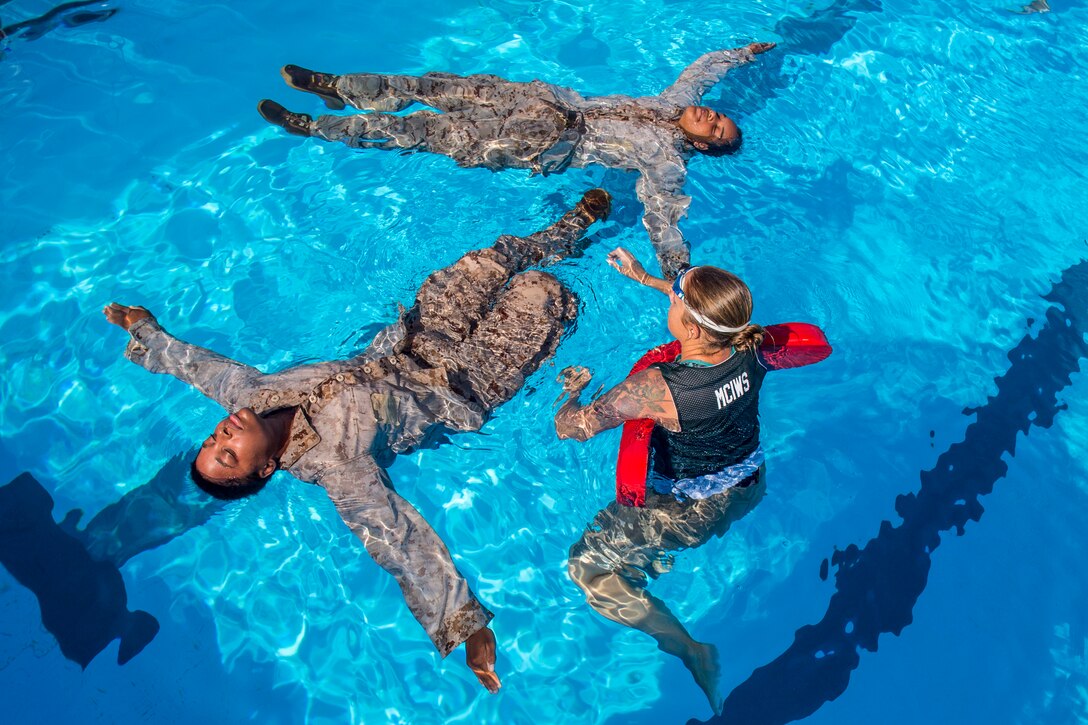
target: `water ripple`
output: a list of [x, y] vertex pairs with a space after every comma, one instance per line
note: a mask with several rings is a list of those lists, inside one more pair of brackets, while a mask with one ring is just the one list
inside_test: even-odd
[[[664, 307], [607, 270], [603, 257], [614, 244], [650, 254], [629, 174], [586, 169], [546, 178], [461, 169], [445, 158], [366, 153], [286, 136], [261, 122], [252, 105], [266, 95], [307, 113], [321, 110], [312, 99], [284, 88], [275, 71], [287, 61], [335, 70], [492, 72], [523, 80], [539, 77], [594, 93], [657, 93], [704, 50], [762, 39], [781, 40], [780, 49], [727, 79], [708, 99], [736, 116], [747, 132], [744, 151], [729, 159], [695, 158], [690, 168], [691, 217], [683, 223], [696, 261], [728, 265], [752, 283], [758, 321], [810, 320], [825, 326], [837, 349], [826, 365], [768, 381], [762, 410], [771, 471], [768, 499], [724, 539], [684, 555], [653, 588], [701, 636], [734, 653], [726, 677], [744, 679], [743, 665], [805, 606], [807, 586], [792, 574], [834, 540], [850, 540], [884, 510], [898, 472], [920, 469], [929, 429], [958, 426], [957, 407], [985, 394], [1054, 272], [1084, 254], [1087, 150], [1082, 134], [1088, 28], [1082, 9], [1026, 18], [988, 8], [845, 1], [786, 11], [767, 3], [577, 3], [506, 0], [413, 6], [335, 4], [324, 14], [289, 6], [141, 2], [87, 32], [71, 29], [14, 46], [0, 65], [0, 127], [6, 162], [0, 166], [0, 366], [0, 433], [18, 467], [31, 469], [54, 488], [59, 504], [95, 511], [152, 477], [162, 462], [201, 437], [220, 412], [168, 380], [145, 375], [119, 358], [124, 338], [102, 322], [99, 309], [111, 300], [147, 305], [174, 333], [267, 369], [351, 354], [374, 324], [390, 320], [430, 271], [505, 233], [528, 233], [551, 221], [586, 188], [604, 182], [616, 196], [616, 213], [586, 257], [552, 269], [581, 296], [581, 319], [550, 364], [480, 434], [396, 463], [393, 481], [435, 526], [496, 618], [504, 693], [488, 698], [455, 654], [442, 662], [406, 609], [395, 583], [368, 559], [319, 490], [278, 477], [266, 492], [127, 566], [136, 586], [153, 579], [174, 592], [174, 625], [210, 611], [221, 657], [231, 676], [243, 684], [253, 663], [272, 663], [278, 686], [299, 688], [310, 722], [528, 722], [631, 722], [666, 710], [674, 720], [709, 714], [683, 673], [644, 636], [598, 618], [566, 575], [567, 549], [612, 494], [616, 433], [580, 445], [555, 441], [551, 423], [558, 368], [588, 363], [601, 383], [615, 383], [643, 350], [665, 339]], [[1085, 420], [1070, 415], [1057, 457], [1076, 461]], [[1060, 627], [1051, 644], [1058, 662], [1076, 661]], [[109, 705], [87, 706], [108, 720]]]

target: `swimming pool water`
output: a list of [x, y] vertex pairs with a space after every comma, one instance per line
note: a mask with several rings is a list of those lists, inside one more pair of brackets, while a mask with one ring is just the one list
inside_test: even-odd
[[[443, 663], [407, 611], [395, 583], [369, 559], [318, 489], [280, 477], [265, 492], [123, 565], [129, 608], [149, 610], [162, 624], [156, 639], [128, 665], [117, 666], [115, 643], [81, 671], [44, 631], [34, 597], [0, 569], [0, 692], [11, 722], [449, 722], [654, 723], [707, 719], [711, 712], [685, 670], [641, 635], [596, 616], [566, 574], [566, 551], [612, 494], [616, 432], [580, 445], [554, 438], [555, 371], [568, 364], [588, 364], [602, 384], [618, 381], [641, 352], [665, 339], [664, 308], [606, 268], [604, 254], [618, 244], [651, 255], [630, 176], [591, 168], [543, 178], [459, 168], [445, 157], [367, 153], [287, 136], [258, 118], [254, 104], [264, 96], [313, 114], [321, 105], [283, 85], [277, 69], [286, 62], [332, 71], [496, 73], [517, 80], [540, 78], [591, 93], [656, 93], [705, 50], [773, 39], [779, 48], [728, 77], [707, 99], [745, 128], [745, 148], [736, 158], [693, 160], [686, 190], [694, 198], [683, 228], [697, 261], [729, 266], [752, 285], [759, 322], [813, 321], [826, 329], [836, 353], [821, 365], [769, 377], [761, 409], [769, 473], [768, 498], [723, 539], [678, 557], [675, 569], [652, 586], [698, 637], [721, 648], [725, 694], [788, 648], [798, 628], [820, 620], [836, 587], [818, 576], [822, 560], [899, 522], [894, 504], [974, 420], [963, 409], [986, 405], [1019, 340], [1039, 333], [1052, 283], [1086, 255], [1088, 7], [1056, 2], [1051, 13], [1019, 15], [1013, 3], [841, 2], [437, 2], [192, 4], [118, 0], [119, 13], [103, 22], [57, 29], [34, 41], [8, 39], [0, 59], [0, 484], [27, 469], [52, 493], [55, 519], [81, 508], [84, 520], [152, 479], [173, 455], [189, 450], [219, 417], [219, 409], [173, 380], [147, 374], [120, 358], [125, 338], [99, 314], [109, 300], [146, 305], [174, 334], [266, 369], [347, 355], [407, 303], [427, 273], [504, 234], [541, 228], [592, 185], [612, 191], [616, 210], [585, 257], [552, 268], [583, 300], [579, 321], [556, 355], [479, 435], [399, 460], [390, 471], [397, 488], [433, 523], [495, 618], [504, 688], [497, 698], [482, 692], [457, 652]], [[1076, 373], [1053, 425], [1020, 436], [1005, 475], [961, 537], [945, 532], [909, 627], [865, 653], [844, 694], [807, 719], [814, 723], [1088, 723], [1088, 603], [1083, 566], [1088, 394]], [[0, 6], [4, 24], [46, 12], [48, 3], [17, 0]], [[138, 537], [143, 521], [129, 518], [118, 535]]]

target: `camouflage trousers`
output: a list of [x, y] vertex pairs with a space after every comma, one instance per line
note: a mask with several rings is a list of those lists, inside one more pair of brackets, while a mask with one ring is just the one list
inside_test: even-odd
[[[443, 73], [430, 73], [420, 76], [357, 74], [338, 76], [336, 83], [337, 93], [353, 107], [373, 112], [348, 116], [319, 116], [314, 122], [314, 134], [328, 141], [339, 141], [358, 148], [394, 149], [431, 152], [449, 156], [464, 167], [483, 167], [491, 169], [526, 168], [545, 174], [566, 169], [585, 129], [581, 113], [561, 103], [551, 85], [536, 81], [518, 84], [492, 75], [459, 76]], [[416, 103], [427, 105], [441, 112], [424, 110], [405, 115], [390, 114]]]
[[491, 411], [514, 396], [529, 375], [555, 352], [566, 326], [576, 317], [578, 300], [575, 295], [550, 274], [537, 270], [524, 270], [543, 261], [580, 253], [585, 244], [584, 232], [594, 219], [578, 206], [549, 227], [524, 238], [503, 234], [491, 248], [469, 252], [454, 264], [431, 274], [419, 289], [414, 307], [406, 314], [407, 334], [401, 349], [425, 367], [445, 369], [453, 390]]

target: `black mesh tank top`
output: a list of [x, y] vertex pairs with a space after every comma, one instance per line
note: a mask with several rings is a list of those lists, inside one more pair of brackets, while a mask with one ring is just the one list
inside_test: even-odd
[[694, 367], [678, 363], [659, 363], [652, 366], [661, 372], [670, 390], [677, 409], [681, 432], [674, 433], [655, 425], [651, 439], [654, 471], [673, 480], [715, 473], [741, 461], [755, 451], [759, 443], [758, 396], [766, 371], [752, 349], [738, 350], [727, 360], [712, 367]]

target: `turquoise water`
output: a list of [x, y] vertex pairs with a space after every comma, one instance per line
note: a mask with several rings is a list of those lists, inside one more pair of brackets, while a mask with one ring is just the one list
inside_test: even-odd
[[[1049, 307], [1040, 295], [1086, 254], [1088, 7], [1058, 2], [1050, 14], [1014, 15], [1011, 4], [651, 2], [572, 4], [556, 2], [331, 3], [322, 9], [279, 3], [205, 5], [121, 1], [108, 21], [58, 29], [36, 40], [10, 39], [0, 60], [0, 367], [0, 483], [27, 469], [51, 492], [57, 520], [76, 507], [89, 516], [152, 479], [171, 456], [189, 449], [221, 415], [217, 407], [166, 377], [150, 376], [121, 358], [124, 335], [104, 322], [99, 309], [110, 300], [146, 305], [174, 334], [266, 369], [347, 355], [437, 268], [500, 235], [540, 229], [592, 185], [612, 190], [617, 209], [586, 256], [552, 269], [582, 297], [581, 319], [556, 356], [479, 435], [396, 461], [391, 478], [438, 530], [496, 619], [502, 695], [484, 694], [457, 654], [442, 662], [404, 606], [395, 583], [371, 562], [319, 490], [279, 477], [266, 491], [123, 566], [129, 608], [151, 611], [163, 628], [146, 650], [119, 668], [114, 643], [85, 669], [64, 658], [41, 622], [34, 597], [0, 569], [0, 691], [14, 722], [442, 722], [657, 723], [709, 718], [711, 711], [685, 671], [646, 638], [593, 614], [566, 575], [566, 551], [612, 494], [616, 432], [579, 446], [553, 437], [554, 372], [567, 364], [588, 364], [603, 384], [617, 381], [643, 350], [666, 339], [663, 306], [607, 269], [603, 257], [616, 244], [650, 256], [631, 177], [594, 168], [542, 178], [459, 168], [446, 158], [361, 152], [291, 137], [263, 123], [253, 108], [265, 96], [310, 113], [321, 105], [283, 85], [277, 69], [286, 62], [332, 71], [496, 73], [519, 81], [537, 77], [592, 93], [657, 93], [702, 51], [760, 40], [780, 41], [776, 52], [731, 75], [708, 99], [743, 125], [746, 148], [735, 158], [693, 160], [688, 185], [693, 258], [737, 270], [755, 291], [757, 321], [813, 321], [825, 328], [837, 352], [819, 366], [770, 376], [761, 408], [770, 477], [768, 498], [724, 539], [678, 557], [675, 570], [652, 587], [700, 638], [720, 646], [726, 693], [785, 650], [799, 627], [820, 619], [835, 588], [817, 574], [832, 551], [871, 540], [895, 504], [972, 421], [962, 410], [986, 404], [1013, 348]], [[1008, 471], [962, 538], [944, 533], [910, 626], [863, 654], [846, 692], [807, 720], [816, 723], [1072, 723], [1088, 721], [1088, 604], [1083, 569], [1088, 393], [1076, 374], [1053, 426], [1020, 437]], [[45, 12], [49, 4], [19, 0], [0, 6], [4, 24]]]

